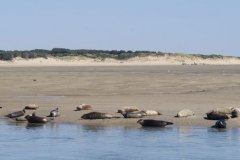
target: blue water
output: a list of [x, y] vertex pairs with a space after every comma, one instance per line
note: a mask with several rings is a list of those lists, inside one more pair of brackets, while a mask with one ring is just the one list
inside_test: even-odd
[[202, 127], [179, 127], [173, 126], [165, 128], [146, 128], [104, 127], [88, 126], [84, 125], [50, 124], [33, 126], [25, 124], [26, 123], [21, 124], [5, 122], [0, 122], [0, 160], [14, 160], [18, 159], [25, 160], [38, 160], [42, 159], [65, 160], [90, 159], [104, 160], [109, 159], [119, 160], [126, 159], [132, 160], [137, 159], [150, 159], [157, 160], [161, 159], [165, 160], [172, 159], [184, 160], [189, 159], [209, 159], [214, 160], [229, 159], [240, 159], [240, 129], [233, 129], [219, 130]]

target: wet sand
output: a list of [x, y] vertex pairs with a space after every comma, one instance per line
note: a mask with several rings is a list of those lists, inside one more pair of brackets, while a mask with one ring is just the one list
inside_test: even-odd
[[[138, 127], [137, 119], [126, 119], [96, 120], [80, 120], [81, 115], [90, 111], [85, 111], [81, 112], [73, 111], [77, 105], [83, 103], [92, 105], [95, 111], [111, 113], [120, 116], [116, 111], [125, 106], [135, 106], [141, 109], [152, 109], [160, 111], [163, 115], [151, 117], [152, 118], [171, 121], [178, 125], [205, 126], [211, 126], [216, 121], [204, 120], [205, 113], [214, 108], [221, 107], [240, 107], [240, 67], [237, 65], [227, 66], [196, 65], [198, 66], [105, 66], [45, 67], [0, 67], [0, 104], [3, 108], [0, 111], [0, 116], [3, 120], [5, 114], [22, 109], [25, 105], [34, 103], [41, 107], [35, 112], [39, 115], [44, 116], [48, 115], [49, 111], [58, 106], [62, 114], [60, 117], [55, 119], [54, 122], [59, 123], [77, 123], [87, 125], [93, 125], [114, 126], [121, 125], [134, 127]], [[193, 110], [197, 116], [186, 118], [174, 118], [177, 112], [185, 108]], [[227, 120], [230, 127], [240, 127], [240, 118]]]

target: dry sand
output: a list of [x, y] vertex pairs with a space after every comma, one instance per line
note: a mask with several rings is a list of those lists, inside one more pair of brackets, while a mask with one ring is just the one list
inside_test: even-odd
[[[160, 111], [163, 115], [151, 117], [158, 119], [171, 121], [178, 125], [203, 126], [211, 126], [216, 122], [203, 119], [205, 113], [214, 108], [221, 107], [239, 107], [240, 103], [239, 94], [240, 96], [240, 70], [239, 66], [235, 65], [210, 66], [206, 65], [188, 66], [174, 65], [167, 66], [163, 65], [149, 66], [125, 66], [69, 66], [65, 67], [61, 66], [41, 67], [4, 67], [0, 67], [0, 104], [3, 108], [0, 111], [0, 117], [14, 123], [14, 121], [4, 118], [5, 114], [22, 109], [24, 105], [34, 103], [39, 105], [40, 109], [35, 112], [39, 115], [44, 116], [48, 115], [50, 110], [58, 106], [62, 114], [60, 117], [55, 119], [54, 122], [61, 123], [74, 123], [88, 125], [117, 126], [121, 125], [125, 126], [138, 127], [137, 119], [126, 119], [94, 120], [80, 120], [81, 115], [90, 111], [79, 112], [73, 111], [77, 105], [84, 103], [93, 105], [95, 111], [107, 112], [117, 115], [117, 109], [127, 106], [136, 106], [142, 109], [152, 109]], [[197, 115], [189, 118], [174, 118], [177, 112], [185, 108], [193, 110]], [[240, 127], [240, 119], [237, 118], [228, 120], [229, 127]]]

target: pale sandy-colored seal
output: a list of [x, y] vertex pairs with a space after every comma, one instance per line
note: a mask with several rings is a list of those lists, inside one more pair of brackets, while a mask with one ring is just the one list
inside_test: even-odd
[[92, 106], [87, 104], [82, 104], [78, 106], [77, 106], [75, 111], [88, 110], [92, 110]]
[[34, 104], [28, 104], [30, 105], [26, 105], [24, 109], [29, 110], [36, 110], [40, 107], [38, 105]]
[[126, 112], [131, 112], [140, 111], [138, 107], [130, 106], [126, 106], [128, 107], [125, 107], [121, 109], [118, 110], [117, 113]]
[[184, 110], [179, 111], [175, 117], [186, 117], [193, 116], [196, 114], [194, 112], [188, 109], [184, 109]]
[[146, 119], [141, 119], [136, 122], [140, 124], [144, 127], [165, 127], [167, 125], [171, 125], [174, 123], [160, 120]]
[[141, 112], [146, 114], [148, 116], [161, 115], [162, 115], [159, 111], [151, 110], [142, 110]]
[[24, 116], [25, 112], [25, 109], [23, 109], [23, 110], [11, 113], [7, 115], [6, 116], [6, 117], [11, 118], [16, 118], [22, 116]]
[[80, 118], [85, 119], [107, 119], [116, 118], [112, 115], [107, 113], [95, 112], [91, 112], [86, 114], [85, 114]]
[[227, 114], [231, 114], [234, 109], [233, 107], [227, 107], [225, 108], [216, 108], [210, 111], [211, 113], [212, 111], [215, 112]]
[[33, 113], [32, 115], [26, 115], [25, 117], [29, 123], [45, 123], [49, 121], [44, 117], [40, 117], [35, 115], [37, 114]]

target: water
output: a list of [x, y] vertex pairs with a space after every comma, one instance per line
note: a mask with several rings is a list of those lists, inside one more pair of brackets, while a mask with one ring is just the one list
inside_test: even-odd
[[149, 128], [145, 129], [140, 127], [138, 128], [112, 127], [98, 127], [82, 125], [52, 124], [33, 126], [25, 124], [20, 124], [5, 122], [0, 122], [0, 160], [13, 160], [17, 159], [32, 160], [48, 159], [67, 160], [90, 159], [115, 159], [119, 160], [126, 159], [132, 160], [137, 159], [143, 159], [156, 160], [162, 159], [167, 160], [176, 159], [180, 160], [193, 159], [209, 159], [214, 160], [229, 159], [240, 159], [240, 154], [237, 153], [240, 151], [240, 129], [234, 128], [236, 129], [219, 130], [201, 127], [178, 127], [174, 126], [166, 128]]

